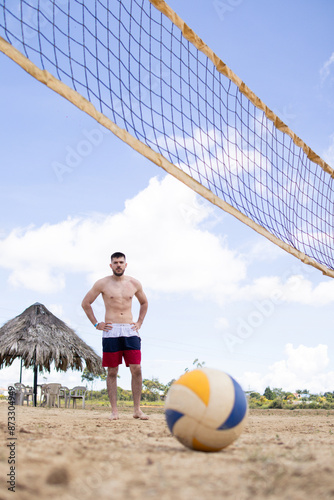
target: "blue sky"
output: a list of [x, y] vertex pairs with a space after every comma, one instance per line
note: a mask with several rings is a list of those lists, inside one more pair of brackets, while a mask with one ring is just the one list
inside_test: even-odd
[[[262, 391], [268, 385], [289, 390], [306, 388], [318, 392], [334, 389], [334, 360], [333, 321], [334, 281], [293, 258], [229, 215], [212, 206], [102, 128], [92, 119], [28, 75], [5, 56], [0, 53], [1, 152], [2, 180], [0, 241], [1, 325], [35, 302], [40, 302], [75, 329], [80, 337], [101, 354], [101, 336], [90, 324], [80, 306], [81, 300], [96, 279], [109, 273], [109, 256], [114, 251], [123, 250], [128, 256], [128, 273], [140, 279], [149, 299], [149, 311], [142, 329], [143, 377], [157, 377], [163, 382], [176, 378], [197, 358], [210, 366], [226, 371], [236, 378], [244, 388]], [[332, 27], [334, 4], [329, 0], [316, 3], [309, 1], [279, 2], [230, 0], [209, 2], [173, 1], [168, 3], [239, 77], [318, 154], [334, 168], [334, 97], [334, 37]], [[44, 374], [48, 381], [59, 381], [71, 387], [80, 382], [80, 372]], [[18, 380], [18, 363], [0, 371], [0, 388]], [[124, 388], [130, 388], [130, 374], [123, 364], [119, 384]], [[94, 309], [99, 320], [103, 319], [103, 303], [98, 299]], [[32, 370], [24, 371], [23, 382], [32, 384]], [[59, 174], [59, 165], [67, 165], [67, 170]]]

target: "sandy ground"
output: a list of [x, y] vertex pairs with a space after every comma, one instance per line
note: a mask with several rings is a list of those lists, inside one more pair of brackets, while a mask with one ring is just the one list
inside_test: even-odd
[[132, 418], [131, 409], [121, 409], [121, 419], [117, 421], [108, 421], [109, 412], [107, 408], [80, 409], [16, 407], [15, 460], [15, 493], [8, 491], [6, 482], [10, 467], [8, 460], [10, 448], [6, 446], [10, 441], [7, 426], [8, 404], [1, 401], [0, 406], [2, 435], [5, 445], [0, 450], [0, 499], [34, 500], [39, 499], [85, 500], [152, 499], [172, 500], [247, 499], [309, 499], [313, 500], [334, 499], [334, 412], [323, 410], [251, 410], [246, 429], [237, 441], [224, 450], [217, 453], [207, 453], [191, 451], [181, 445], [170, 433], [165, 422], [162, 408], [143, 408], [150, 416], [150, 421], [139, 421]]

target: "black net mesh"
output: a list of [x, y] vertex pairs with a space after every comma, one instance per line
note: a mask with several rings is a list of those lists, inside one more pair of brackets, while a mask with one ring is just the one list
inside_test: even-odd
[[333, 178], [318, 165], [310, 160], [302, 149], [286, 134], [277, 129], [271, 120], [246, 97], [233, 82], [219, 72], [211, 61], [184, 38], [180, 30], [147, 0], [0, 0], [0, 35], [20, 51], [41, 69], [45, 69], [91, 102], [99, 111], [195, 179], [222, 199], [266, 229], [278, 238], [332, 270], [333, 266]]

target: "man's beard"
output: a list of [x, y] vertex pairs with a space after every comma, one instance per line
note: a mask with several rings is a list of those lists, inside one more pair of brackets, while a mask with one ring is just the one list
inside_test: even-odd
[[125, 271], [126, 270], [116, 271], [118, 270], [113, 270], [114, 275], [115, 275], [119, 277], [123, 275]]

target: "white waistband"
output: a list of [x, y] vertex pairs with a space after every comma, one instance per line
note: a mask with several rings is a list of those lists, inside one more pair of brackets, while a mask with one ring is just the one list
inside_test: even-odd
[[124, 337], [139, 336], [138, 332], [134, 330], [130, 324], [126, 323], [127, 324], [117, 323], [112, 323], [112, 327], [111, 330], [104, 330], [103, 333], [103, 338], [120, 337]]

